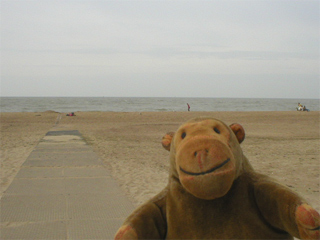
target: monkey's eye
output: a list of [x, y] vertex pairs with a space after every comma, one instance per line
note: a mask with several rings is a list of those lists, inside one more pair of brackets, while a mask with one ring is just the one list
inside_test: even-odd
[[183, 140], [186, 136], [186, 133], [184, 131], [181, 135], [181, 137]]
[[214, 127], [214, 131], [219, 134], [220, 134], [220, 130], [216, 127]]

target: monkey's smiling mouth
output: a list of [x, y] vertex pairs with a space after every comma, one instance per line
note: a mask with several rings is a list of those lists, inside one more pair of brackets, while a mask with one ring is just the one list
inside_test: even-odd
[[212, 172], [220, 168], [226, 164], [230, 161], [230, 158], [229, 158], [223, 162], [219, 165], [212, 168], [204, 172], [197, 173], [189, 172], [185, 170], [179, 166], [181, 172], [182, 171], [184, 173], [188, 174], [189, 175], [197, 176], [200, 175], [204, 175]]

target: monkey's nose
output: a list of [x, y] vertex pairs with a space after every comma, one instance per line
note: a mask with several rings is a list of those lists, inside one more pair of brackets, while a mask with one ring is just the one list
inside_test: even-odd
[[194, 154], [195, 158], [198, 154], [198, 152], [202, 152], [207, 153], [210, 151], [207, 149], [206, 149], [199, 151], [195, 151]]

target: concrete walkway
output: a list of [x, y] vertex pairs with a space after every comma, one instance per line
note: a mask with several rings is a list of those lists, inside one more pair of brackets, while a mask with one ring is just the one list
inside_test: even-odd
[[0, 239], [113, 239], [114, 235], [124, 220], [134, 209], [133, 205], [129, 202], [116, 182], [91, 148], [83, 139], [77, 130], [63, 130], [54, 127], [40, 142], [24, 163], [13, 181], [4, 194], [1, 200], [1, 226]]

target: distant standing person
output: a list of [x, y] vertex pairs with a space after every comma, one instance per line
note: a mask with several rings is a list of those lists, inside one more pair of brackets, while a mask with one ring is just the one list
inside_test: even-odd
[[188, 110], [189, 112], [190, 110], [190, 106], [187, 102]]

